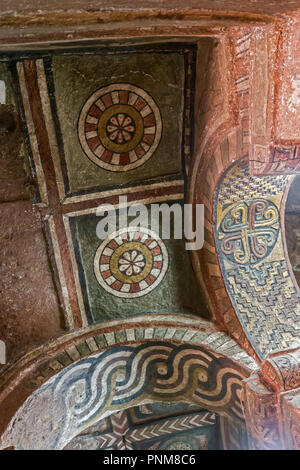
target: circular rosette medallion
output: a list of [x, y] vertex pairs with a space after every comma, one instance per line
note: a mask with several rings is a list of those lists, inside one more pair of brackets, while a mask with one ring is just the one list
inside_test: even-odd
[[149, 159], [156, 149], [160, 141], [162, 130], [162, 123], [159, 109], [150, 95], [140, 88], [130, 84], [119, 83], [104, 87], [94, 92], [84, 105], [80, 114], [78, 125], [79, 140], [86, 155], [97, 165], [107, 170], [120, 172], [133, 169], [141, 165]]
[[99, 283], [105, 290], [118, 297], [130, 298], [139, 297], [147, 294], [157, 287], [165, 275], [168, 265], [168, 254], [165, 246], [161, 239], [152, 231], [146, 228], [132, 227], [128, 227], [119, 230], [111, 234], [99, 247], [96, 252], [94, 260], [94, 272]]

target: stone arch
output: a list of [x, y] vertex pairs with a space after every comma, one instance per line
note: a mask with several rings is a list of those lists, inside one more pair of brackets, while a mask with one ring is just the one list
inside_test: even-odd
[[[244, 421], [241, 397], [243, 380], [248, 377], [256, 364], [239, 347], [232, 339], [209, 323], [200, 321], [191, 327], [187, 326], [187, 322], [191, 317], [180, 316], [182, 324], [162, 317], [160, 322], [150, 321], [138, 324], [146, 333], [148, 338], [112, 344], [96, 353], [82, 353], [81, 358], [57, 371], [46, 380], [46, 368], [43, 373], [44, 383], [33, 391], [15, 413], [1, 438], [1, 447], [30, 448], [59, 449], [64, 447], [73, 437], [92, 424], [115, 412], [134, 406], [155, 401], [181, 401], [197, 404], [239, 423]], [[85, 342], [92, 344], [91, 339], [100, 336], [95, 326], [89, 329], [89, 337], [85, 336]], [[108, 338], [124, 329], [124, 323], [116, 328], [101, 332]], [[67, 350], [75, 347], [78, 351], [84, 336], [80, 337]], [[56, 362], [62, 361], [62, 349], [51, 362], [53, 368]], [[129, 320], [126, 331], [137, 330], [137, 324], [131, 325]], [[30, 374], [28, 365], [23, 367], [23, 374]]]
[[[212, 152], [204, 153], [194, 162], [193, 172], [194, 176], [190, 188], [190, 199], [195, 203], [203, 203], [205, 207], [205, 242], [203, 250], [192, 254], [197, 273], [206, 295], [215, 319], [224, 326], [242, 347], [259, 361], [263, 360], [271, 348], [282, 349], [292, 346], [297, 338], [297, 323], [299, 319], [299, 290], [294, 278], [290, 265], [285, 244], [284, 225], [284, 210], [287, 191], [292, 177], [286, 175], [270, 176], [250, 176], [247, 148], [243, 143], [242, 129], [238, 128], [228, 134]], [[269, 207], [274, 205], [274, 210], [278, 215], [275, 230], [277, 238], [272, 250], [267, 250], [267, 258], [258, 259], [258, 263], [248, 263], [248, 274], [240, 275], [238, 283], [235, 272], [235, 282], [229, 275], [239, 264], [234, 267], [231, 260], [225, 259], [220, 238], [219, 230], [221, 219], [230, 208], [239, 201], [247, 207], [252, 199], [260, 200]], [[269, 274], [260, 274], [260, 282], [258, 278], [258, 269], [269, 270]], [[287, 302], [288, 308], [283, 307], [282, 298]], [[227, 266], [231, 263], [232, 270]], [[206, 182], [201, 186], [201, 180]], [[255, 242], [257, 233], [253, 238]]]
[[[269, 176], [252, 176], [249, 172], [249, 164], [246, 158], [233, 163], [224, 174], [219, 183], [214, 204], [214, 232], [222, 275], [225, 281], [227, 291], [237, 315], [250, 342], [260, 358], [264, 359], [271, 349], [276, 350], [290, 348], [297, 340], [297, 324], [299, 324], [300, 312], [299, 291], [293, 276], [285, 247], [284, 214], [286, 196], [292, 177], [287, 175]], [[230, 229], [224, 226], [229, 224], [233, 224]], [[233, 233], [237, 241], [233, 242]]]
[[212, 314], [212, 318], [225, 328], [229, 333], [242, 347], [246, 351], [259, 361], [259, 357], [247, 337], [237, 316], [226, 288], [219, 262], [214, 233], [214, 204], [216, 191], [224, 173], [234, 161], [248, 157], [248, 144], [242, 127], [235, 128], [230, 131], [224, 123], [215, 131], [213, 136], [208, 137], [206, 144], [195, 157], [189, 177], [189, 202], [193, 204], [204, 204], [204, 220], [205, 242], [202, 250], [191, 252], [195, 272], [206, 298], [207, 303]]

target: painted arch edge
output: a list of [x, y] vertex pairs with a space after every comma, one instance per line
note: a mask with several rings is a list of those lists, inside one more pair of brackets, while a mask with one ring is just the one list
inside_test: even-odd
[[[194, 346], [201, 346], [220, 357], [226, 358], [239, 369], [246, 378], [257, 368], [256, 362], [246, 353], [241, 349], [239, 345], [213, 323], [189, 315], [153, 314], [153, 320], [146, 321], [146, 314], [124, 322], [114, 321], [109, 322], [103, 327], [97, 325], [69, 333], [31, 351], [18, 361], [5, 368], [0, 376], [0, 411], [3, 410], [3, 420], [0, 426], [0, 444], [3, 435], [16, 414], [30, 396], [54, 376], [67, 367], [83, 359], [123, 345], [142, 344], [151, 341], [168, 341], [178, 345], [183, 344]], [[149, 337], [139, 340], [127, 337], [125, 341], [99, 347], [96, 351], [91, 351], [94, 339], [104, 334], [108, 338], [123, 330], [133, 333], [144, 330]], [[63, 364], [62, 360], [69, 354], [75, 353], [77, 350], [77, 356], [67, 364]], [[159, 329], [165, 329], [167, 338], [156, 338], [154, 332]], [[186, 339], [177, 339], [173, 336], [184, 329]], [[217, 343], [221, 345], [214, 348]], [[151, 339], [151, 330], [153, 334]]]
[[[232, 121], [222, 121], [206, 139], [198, 155], [195, 156], [190, 173], [188, 185], [188, 202], [194, 204], [200, 203], [204, 204], [205, 234], [203, 249], [191, 253], [192, 262], [196, 278], [204, 293], [213, 320], [232, 338], [239, 344], [241, 348], [259, 364], [261, 360], [245, 333], [226, 288], [218, 255], [213, 223], [214, 217], [214, 206], [216, 193], [219, 185], [230, 166], [240, 160], [249, 158], [249, 145], [243, 141], [243, 130], [241, 126], [232, 126]], [[220, 286], [216, 289], [212, 278], [216, 279]], [[224, 155], [224, 149], [227, 145], [228, 155]], [[201, 181], [205, 183], [205, 188], [201, 188]], [[231, 153], [230, 148], [235, 150]]]
[[[210, 246], [211, 254], [215, 257], [214, 274], [217, 274], [220, 281], [223, 284], [219, 291], [223, 293], [219, 296], [215, 295], [211, 279], [209, 262], [198, 252], [192, 252], [192, 260], [197, 279], [203, 289], [213, 314], [213, 318], [247, 353], [255, 359], [258, 364], [262, 363], [263, 358], [259, 355], [236, 312], [233, 302], [227, 290], [227, 284], [224, 279], [216, 241], [216, 232], [214, 227], [216, 220], [215, 213], [216, 199], [218, 196], [219, 188], [227, 172], [240, 162], [244, 161], [250, 164], [249, 159], [249, 145], [242, 145], [242, 127], [237, 127], [226, 132], [221, 125], [220, 132], [221, 138], [212, 144], [212, 138], [208, 140], [206, 147], [203, 151], [197, 164], [193, 166], [194, 180], [194, 184], [189, 186], [189, 196], [191, 203], [204, 203], [206, 212], [209, 211], [209, 216], [204, 222], [211, 224], [211, 230], [213, 241], [213, 246]], [[285, 260], [292, 283], [299, 297], [300, 295], [300, 289], [295, 279], [292, 269], [288, 254], [285, 232], [285, 219], [284, 215], [286, 202], [290, 186], [294, 177], [291, 176], [288, 185], [282, 194], [282, 198], [279, 210], [281, 221], [281, 235]], [[218, 171], [212, 185], [210, 185], [209, 198], [203, 193], [197, 191], [197, 183], [206, 172], [211, 171], [212, 162], [214, 162], [214, 166]], [[235, 153], [231, 154], [229, 144], [229, 153], [226, 160], [222, 155], [222, 147], [227, 143], [235, 140], [236, 144], [232, 147], [238, 149], [238, 141], [240, 141], [240, 151]], [[209, 283], [212, 288], [207, 288], [204, 282], [205, 277], [209, 279]], [[226, 311], [222, 313], [223, 303], [228, 305]], [[204, 250], [208, 242], [205, 239]], [[200, 167], [200, 174], [196, 173]], [[196, 197], [200, 195], [200, 202]]]

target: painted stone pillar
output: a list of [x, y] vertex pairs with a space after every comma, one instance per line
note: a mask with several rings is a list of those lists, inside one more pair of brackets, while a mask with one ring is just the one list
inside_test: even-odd
[[300, 449], [300, 347], [298, 345], [292, 349], [270, 353], [262, 364], [260, 369], [253, 373], [248, 379], [244, 380], [244, 409], [250, 449]]

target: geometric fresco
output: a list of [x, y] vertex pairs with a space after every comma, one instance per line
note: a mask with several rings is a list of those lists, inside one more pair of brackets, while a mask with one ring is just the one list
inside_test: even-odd
[[285, 258], [284, 243], [282, 232], [283, 226], [280, 214], [284, 194], [288, 188], [290, 176], [270, 176], [262, 177], [250, 176], [247, 162], [239, 162], [228, 170], [220, 184], [215, 202], [215, 234], [221, 267], [228, 292], [236, 312], [251, 343], [261, 359], [272, 349], [286, 348], [294, 342], [299, 335], [300, 315], [299, 297], [289, 270], [289, 265]]
[[236, 263], [242, 265], [248, 264], [255, 265], [270, 254], [277, 240], [279, 228], [279, 216], [277, 208], [271, 201], [267, 201], [263, 199], [251, 199], [245, 202], [237, 203], [229, 206], [229, 210], [225, 213], [218, 232], [222, 252], [233, 265]]
[[[108, 263], [100, 255], [100, 241], [96, 235], [97, 217], [95, 213], [98, 206], [107, 202], [117, 206], [119, 194], [126, 195], [131, 202], [140, 201], [144, 203], [179, 200], [184, 199], [185, 172], [190, 162], [192, 148], [193, 82], [195, 62], [195, 46], [175, 43], [159, 45], [112, 48], [90, 47], [70, 52], [62, 49], [49, 54], [42, 51], [33, 56], [29, 54], [12, 58], [10, 68], [16, 89], [20, 90], [20, 103], [28, 147], [32, 155], [32, 165], [37, 177], [38, 189], [36, 201], [42, 212], [58, 293], [63, 310], [67, 328], [148, 312], [200, 313], [205, 316], [207, 312], [194, 279], [191, 264], [182, 240], [152, 241], [157, 244], [148, 248], [145, 240], [131, 240], [129, 245], [119, 248]], [[187, 272], [184, 281], [180, 283], [179, 272]]]
[[[185, 419], [176, 422], [170, 417], [165, 425], [165, 432], [179, 431], [201, 425], [211, 425], [214, 421], [214, 412], [243, 425], [244, 419], [242, 404], [242, 381], [249, 376], [250, 370], [242, 364], [201, 344], [190, 344], [169, 340], [149, 340], [145, 342], [134, 342], [113, 347], [85, 357], [62, 369], [31, 394], [18, 411], [3, 437], [1, 444], [7, 446], [12, 439], [16, 448], [53, 449], [63, 448], [76, 436], [86, 429], [111, 414], [136, 406], [154, 402], [187, 402], [209, 410], [208, 415], [197, 418]], [[39, 436], [35, 436], [35, 430], [24, 442], [22, 429], [34, 428], [33, 423], [39, 420]], [[148, 421], [146, 433], [154, 438], [159, 436], [159, 426], [153, 429], [153, 424]], [[140, 442], [143, 436], [137, 432], [135, 436], [131, 436], [132, 444]], [[176, 446], [182, 437], [171, 442], [164, 442], [164, 446]], [[196, 435], [191, 442], [199, 442]], [[18, 419], [21, 412], [23, 419]], [[187, 442], [185, 434], [184, 446]], [[157, 441], [152, 441], [153, 447]]]
[[[138, 227], [130, 226], [135, 217], [128, 215], [128, 228], [118, 229], [104, 240], [100, 240], [97, 235], [97, 224], [101, 219], [93, 211], [82, 215], [76, 214], [64, 219], [69, 237], [69, 247], [74, 255], [73, 271], [77, 274], [76, 278], [77, 288], [82, 297], [81, 307], [82, 315], [86, 317], [88, 324], [110, 320], [116, 318], [130, 317], [145, 312], [150, 313], [187, 313], [205, 316], [207, 311], [195, 278], [189, 254], [185, 247], [185, 240], [175, 239], [171, 231], [171, 238], [162, 240], [154, 232], [149, 230], [148, 226]], [[174, 202], [181, 205], [181, 201], [174, 201], [170, 203], [164, 202], [170, 207]], [[175, 220], [171, 211], [171, 228]], [[120, 210], [116, 210], [116, 219], [118, 222]]]
[[118, 297], [132, 298], [145, 295], [156, 287], [163, 278], [168, 266], [168, 255], [165, 246], [155, 233], [146, 228], [132, 227], [127, 227], [113, 233], [99, 246], [94, 259], [94, 269], [96, 277], [100, 285], [109, 292]]
[[156, 450], [208, 450], [217, 449], [219, 436], [218, 419], [216, 414], [185, 403], [170, 404], [166, 403], [153, 403], [134, 407], [111, 415], [78, 435], [64, 448], [68, 450], [81, 450], [85, 449], [94, 450], [130, 450], [135, 449]]
[[162, 125], [159, 110], [151, 97], [143, 90], [132, 85], [121, 83], [102, 88], [94, 93], [86, 102], [80, 114], [78, 125], [78, 133], [83, 150], [90, 159], [99, 166], [111, 171], [128, 171], [141, 165], [150, 158], [158, 146], [161, 137]]
[[[236, 0], [212, 2], [156, 2], [138, 5], [123, 2], [47, 2], [4, 0], [0, 6], [1, 57], [0, 64], [0, 197], [2, 221], [0, 268], [0, 450], [107, 450], [93, 455], [105, 464], [128, 463], [133, 468], [139, 457], [126, 457], [126, 450], [163, 454], [154, 463], [194, 463], [197, 450], [300, 449], [300, 148], [298, 63], [300, 58], [300, 8], [297, 1], [253, 0], [242, 5]], [[191, 245], [193, 228], [196, 242]]]

